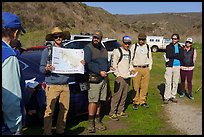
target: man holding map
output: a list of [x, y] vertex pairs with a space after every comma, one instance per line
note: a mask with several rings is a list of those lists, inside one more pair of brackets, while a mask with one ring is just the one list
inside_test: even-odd
[[[54, 72], [55, 68], [53, 65], [52, 60], [52, 55], [53, 48], [57, 48], [62, 49], [62, 40], [65, 39], [70, 39], [70, 34], [67, 30], [63, 32], [60, 28], [56, 27], [52, 29], [51, 33], [46, 36], [46, 40], [50, 40], [54, 42], [52, 46], [47, 46], [49, 47], [43, 50], [41, 57], [40, 68], [39, 68], [41, 72], [45, 74], [46, 90], [46, 100], [47, 104], [44, 116], [44, 130], [43, 134], [46, 135], [52, 135], [52, 118], [54, 111], [55, 105], [58, 98], [59, 96], [59, 110], [57, 122], [56, 127], [56, 134], [64, 134], [64, 130], [66, 125], [66, 119], [69, 108], [70, 96], [69, 83], [68, 85], [69, 77], [69, 73], [60, 73]], [[81, 63], [84, 64], [84, 60], [81, 60]]]

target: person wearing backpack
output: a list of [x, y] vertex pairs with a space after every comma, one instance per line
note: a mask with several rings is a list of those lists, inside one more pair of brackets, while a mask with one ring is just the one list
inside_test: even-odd
[[132, 38], [129, 36], [124, 36], [122, 39], [122, 46], [117, 49], [114, 49], [113, 52], [113, 57], [112, 66], [114, 69], [114, 75], [116, 76], [114, 86], [114, 93], [111, 99], [111, 108], [109, 114], [109, 118], [116, 121], [119, 120], [118, 117], [128, 117], [128, 113], [127, 115], [124, 111], [125, 102], [127, 97], [128, 89], [129, 91], [130, 80], [130, 76], [133, 71], [132, 70], [134, 69], [130, 62], [131, 60], [131, 53], [129, 49], [130, 44], [131, 46], [131, 42]]
[[185, 41], [184, 54], [184, 58], [181, 62], [180, 72], [181, 80], [181, 89], [180, 98], [183, 98], [185, 95], [185, 80], [187, 79], [188, 95], [188, 96], [192, 101], [194, 98], [192, 94], [192, 84], [193, 74], [193, 70], [195, 65], [197, 53], [196, 55], [196, 49], [192, 47], [192, 42], [193, 42], [192, 38], [187, 38], [186, 43]]
[[130, 49], [131, 50], [132, 58], [132, 63], [135, 72], [138, 72], [136, 76], [134, 77], [133, 78], [133, 86], [135, 93], [135, 95], [133, 99], [133, 109], [136, 110], [138, 109], [139, 105], [140, 105], [145, 108], [149, 108], [149, 106], [146, 101], [147, 101], [148, 88], [150, 77], [150, 71], [152, 68], [152, 63], [153, 63], [152, 59], [152, 55], [151, 50], [148, 44], [145, 43], [146, 39], [146, 34], [144, 33], [140, 33], [138, 36], [138, 43], [133, 44]]

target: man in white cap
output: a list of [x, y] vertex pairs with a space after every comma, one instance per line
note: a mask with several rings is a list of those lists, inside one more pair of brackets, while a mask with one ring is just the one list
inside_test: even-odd
[[25, 33], [25, 31], [21, 24], [20, 18], [16, 15], [8, 12], [2, 12], [2, 111], [3, 115], [2, 128], [2, 134], [4, 135], [8, 135], [21, 134], [22, 124], [22, 112], [21, 108], [22, 94], [22, 75], [20, 71], [20, 68], [18, 60], [15, 52], [10, 44], [14, 41], [18, 40], [19, 35], [21, 32]]
[[180, 72], [181, 80], [181, 85], [180, 98], [183, 98], [185, 95], [185, 82], [187, 78], [188, 96], [192, 101], [194, 98], [192, 94], [192, 86], [193, 72], [196, 60], [196, 49], [192, 47], [193, 40], [190, 37], [186, 39], [184, 50], [184, 58], [181, 62]]
[[133, 73], [134, 68], [133, 67], [131, 61], [131, 53], [129, 49], [129, 47], [131, 44], [132, 38], [129, 36], [124, 36], [122, 39], [122, 46], [117, 49], [114, 49], [113, 52], [113, 62], [112, 66], [114, 69], [114, 75], [116, 76], [114, 84], [114, 93], [111, 99], [111, 108], [109, 114], [109, 118], [116, 121], [120, 120], [117, 118], [119, 117], [128, 117], [128, 114], [126, 114], [124, 108], [127, 95], [129, 89], [130, 81], [130, 74]]

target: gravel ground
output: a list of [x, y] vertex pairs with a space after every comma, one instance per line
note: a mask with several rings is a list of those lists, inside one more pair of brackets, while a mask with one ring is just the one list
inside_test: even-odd
[[180, 99], [178, 99], [178, 103], [175, 103], [169, 102], [169, 104], [164, 104], [165, 110], [169, 119], [169, 121], [172, 125], [173, 126], [180, 130], [182, 134], [187, 135], [202, 135], [202, 110], [191, 105], [186, 104], [184, 100]]

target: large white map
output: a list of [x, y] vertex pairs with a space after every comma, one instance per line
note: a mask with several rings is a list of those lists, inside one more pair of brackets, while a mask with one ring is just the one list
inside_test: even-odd
[[53, 47], [52, 56], [52, 65], [53, 65], [55, 69], [52, 71], [53, 73], [68, 74], [75, 74], [77, 73], [84, 74], [84, 65], [79, 61], [84, 60], [84, 53], [83, 49], [68, 49], [56, 47]]

